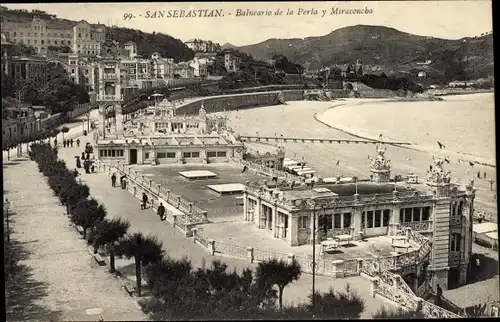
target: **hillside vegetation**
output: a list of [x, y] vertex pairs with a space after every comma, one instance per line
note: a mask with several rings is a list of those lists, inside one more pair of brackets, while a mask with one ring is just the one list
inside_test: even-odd
[[455, 64], [461, 60], [469, 78], [476, 77], [485, 77], [493, 75], [493, 35], [491, 34], [482, 37], [451, 40], [413, 35], [399, 31], [393, 28], [378, 26], [357, 25], [338, 29], [324, 36], [301, 39], [270, 39], [257, 44], [238, 47], [239, 51], [245, 52], [257, 59], [264, 60], [270, 59], [277, 53], [287, 56], [291, 60], [297, 63], [314, 68], [352, 63], [359, 59], [366, 65], [380, 65], [386, 73], [393, 71], [410, 70], [417, 67], [416, 62], [431, 59], [433, 64], [426, 67], [432, 72], [439, 74], [447, 78], [457, 77], [448, 71]]
[[[134, 41], [137, 45], [138, 49], [138, 53], [144, 57], [150, 57], [153, 52], [157, 52], [163, 57], [174, 58], [175, 62], [182, 61], [188, 61], [194, 57], [194, 52], [185, 46], [182, 41], [168, 35], [160, 33], [146, 33], [139, 30], [117, 27], [111, 27], [107, 26], [107, 37], [123, 44], [128, 41]], [[77, 22], [60, 18], [44, 11], [37, 10], [29, 11], [22, 9], [9, 9], [5, 7], [0, 7], [0, 14], [2, 21], [8, 21], [28, 23], [31, 22], [34, 16], [39, 16], [41, 19], [49, 21], [56, 21], [69, 26]]]

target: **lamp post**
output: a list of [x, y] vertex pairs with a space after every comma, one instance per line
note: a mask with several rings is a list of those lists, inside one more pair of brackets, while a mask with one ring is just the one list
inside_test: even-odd
[[316, 210], [319, 205], [322, 209], [326, 208], [324, 203], [317, 202], [317, 200], [313, 198], [311, 200], [313, 204], [313, 221], [312, 242], [313, 246], [312, 267], [312, 298], [313, 316], [314, 319], [315, 315], [315, 309], [316, 309], [315, 305], [316, 301], [315, 282], [316, 272], [316, 239]]
[[4, 204], [6, 218], [7, 230], [7, 242], [10, 243], [10, 234], [9, 217], [10, 203], [8, 199], [7, 198]]

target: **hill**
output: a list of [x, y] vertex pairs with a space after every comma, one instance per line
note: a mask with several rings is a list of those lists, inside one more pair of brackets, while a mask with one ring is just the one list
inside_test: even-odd
[[235, 49], [238, 47], [234, 45], [229, 43], [225, 43], [225, 44], [220, 47], [224, 50], [227, 49]]
[[[150, 56], [152, 52], [157, 52], [163, 57], [167, 57], [174, 58], [175, 61], [186, 61], [194, 58], [194, 52], [191, 50], [180, 40], [165, 34], [159, 33], [146, 33], [139, 30], [117, 27], [111, 27], [107, 26], [107, 37], [123, 44], [128, 41], [134, 41], [137, 45], [139, 55], [145, 56]], [[2, 6], [0, 9], [0, 17], [2, 21], [10, 21], [24, 23], [30, 23], [34, 16], [38, 16], [42, 19], [54, 23], [58, 23], [62, 25], [70, 26], [77, 22], [70, 20], [59, 18], [55, 15], [50, 14], [44, 11], [37, 10], [29, 11], [22, 9], [9, 9]]]
[[364, 65], [377, 65], [382, 67], [385, 72], [414, 69], [417, 61], [432, 60], [431, 69], [438, 74], [446, 75], [451, 63], [458, 61], [467, 55], [467, 62], [464, 66], [468, 75], [475, 74], [485, 77], [493, 74], [493, 34], [480, 37], [451, 40], [414, 35], [391, 28], [380, 26], [357, 25], [338, 29], [324, 36], [294, 39], [270, 39], [257, 44], [238, 47], [239, 51], [252, 55], [256, 59], [264, 60], [269, 59], [276, 54], [283, 54], [293, 61], [313, 69], [326, 66], [348, 64], [360, 59]]

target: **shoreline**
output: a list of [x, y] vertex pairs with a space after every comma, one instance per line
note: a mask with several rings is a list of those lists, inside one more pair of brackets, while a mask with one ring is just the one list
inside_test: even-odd
[[[323, 120], [321, 118], [326, 112], [338, 107], [348, 105], [362, 105], [370, 101], [363, 101], [361, 102], [353, 102], [350, 104], [346, 102], [332, 106], [321, 112], [316, 112], [313, 116], [316, 121], [330, 128], [344, 133], [360, 139], [372, 141], [379, 141], [377, 137], [372, 133], [361, 133], [357, 131], [343, 127], [334, 126]], [[451, 151], [447, 151], [447, 154], [454, 154], [457, 158], [463, 162], [470, 162], [496, 169], [495, 161], [492, 162], [485, 157], [461, 152]], [[414, 143], [410, 146], [404, 146], [391, 143], [392, 139], [388, 140], [385, 138], [383, 143], [390, 145], [396, 146], [399, 148], [412, 150], [424, 153], [437, 155], [442, 153], [442, 151], [436, 149], [436, 150]], [[382, 99], [376, 99], [377, 101], [384, 102], [393, 102], [392, 100]], [[477, 93], [466, 93], [469, 94], [479, 94]]]

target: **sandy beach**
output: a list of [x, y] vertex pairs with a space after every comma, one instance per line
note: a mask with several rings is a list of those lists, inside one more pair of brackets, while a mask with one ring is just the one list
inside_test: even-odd
[[[237, 134], [244, 135], [276, 136], [312, 138], [345, 139], [357, 139], [347, 132], [353, 131], [353, 134], [373, 139], [378, 139], [380, 125], [361, 130], [349, 128], [350, 124], [335, 121], [336, 130], [327, 124], [323, 116], [327, 113], [345, 112], [350, 108], [355, 108], [371, 103], [379, 104], [382, 100], [354, 99], [347, 99], [329, 102], [295, 101], [282, 105], [228, 112], [224, 113], [229, 119], [229, 124]], [[477, 164], [471, 167], [468, 162], [459, 162], [457, 151], [445, 149], [440, 153], [427, 144], [423, 144], [413, 147], [399, 147], [388, 145], [386, 155], [392, 162], [392, 174], [400, 174], [405, 176], [409, 173], [414, 173], [422, 179], [433, 162], [432, 155], [450, 157], [450, 163], [445, 166], [452, 171], [452, 178], [453, 182], [468, 180], [474, 178], [478, 191], [476, 199], [476, 208], [496, 213], [496, 202], [493, 198], [496, 192], [496, 182], [491, 192], [488, 180], [496, 178], [496, 168]], [[370, 162], [368, 156], [375, 155], [375, 145], [370, 144], [306, 143], [289, 143], [280, 143], [285, 149], [287, 157], [299, 160], [305, 159], [311, 167], [317, 171], [317, 175], [321, 177], [333, 177], [339, 175], [346, 177], [355, 176], [362, 178], [368, 178], [370, 174]], [[395, 132], [388, 135], [384, 135], [384, 139], [390, 140], [413, 141], [404, 136], [407, 127], [403, 127], [400, 131], [403, 135]], [[476, 174], [481, 171], [481, 178], [486, 172], [486, 179], [477, 179]], [[352, 111], [350, 114], [360, 118], [365, 117]], [[488, 135], [484, 138], [494, 138], [494, 127], [493, 133]], [[426, 131], [434, 131], [435, 127], [427, 127]], [[413, 104], [413, 102], [395, 103], [396, 104]]]

